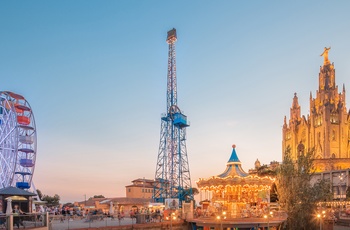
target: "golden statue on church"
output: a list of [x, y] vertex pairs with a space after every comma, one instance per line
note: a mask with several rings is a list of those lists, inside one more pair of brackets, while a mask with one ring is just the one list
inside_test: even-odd
[[330, 62], [328, 58], [328, 53], [331, 48], [331, 47], [326, 48], [325, 46], [324, 51], [320, 56], [323, 56], [324, 58], [324, 65], [326, 65], [330, 63]]

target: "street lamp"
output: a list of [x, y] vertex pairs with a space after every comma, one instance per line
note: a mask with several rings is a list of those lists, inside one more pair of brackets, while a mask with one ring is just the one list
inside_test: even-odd
[[319, 219], [320, 226], [320, 230], [322, 230], [321, 218], [322, 218], [321, 214], [317, 214], [317, 218]]
[[171, 226], [171, 230], [172, 230], [172, 221], [174, 220], [175, 221], [177, 219], [175, 213], [173, 213], [175, 212], [171, 213], [170, 220]]
[[220, 230], [222, 230], [222, 224], [220, 215], [219, 215], [215, 218], [219, 221], [217, 222], [220, 222]]
[[348, 177], [346, 176], [348, 175], [344, 175], [342, 172], [338, 177], [339, 177], [339, 190], [340, 198], [341, 210], [341, 212], [343, 208], [342, 197], [343, 197], [342, 192], [343, 180]]
[[225, 211], [221, 213], [223, 214], [221, 215], [219, 215], [216, 217], [219, 222], [220, 220], [220, 229], [222, 230], [223, 228], [222, 223], [222, 219], [224, 219], [225, 221], [226, 217], [226, 212]]
[[173, 219], [175, 221], [177, 218], [175, 213], [173, 212], [170, 214], [168, 215], [170, 216], [166, 216], [166, 220], [169, 220], [170, 218], [170, 229], [172, 229], [172, 223]]
[[264, 215], [264, 218], [267, 219], [267, 226], [268, 224], [267, 228], [268, 227], [267, 229], [269, 230], [269, 220], [268, 215]]
[[266, 215], [265, 213], [264, 218], [267, 219], [267, 226], [268, 224], [267, 229], [269, 230], [270, 229], [269, 226], [269, 217], [273, 215], [273, 212], [271, 211]]

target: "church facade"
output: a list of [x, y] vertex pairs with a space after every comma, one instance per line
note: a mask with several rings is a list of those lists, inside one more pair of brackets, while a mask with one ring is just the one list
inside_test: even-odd
[[296, 160], [304, 151], [309, 151], [313, 150], [315, 155], [315, 162], [316, 171], [321, 172], [325, 171], [338, 170], [350, 168], [350, 114], [346, 108], [345, 86], [344, 84], [340, 93], [335, 81], [335, 72], [334, 63], [330, 63], [328, 59], [328, 52], [331, 48], [326, 48], [322, 55], [324, 58], [323, 66], [320, 67], [319, 78], [319, 87], [315, 95], [315, 99], [310, 92], [310, 112], [307, 116], [301, 115], [301, 109], [298, 100], [297, 94], [295, 92], [290, 112], [290, 117], [287, 123], [287, 117], [284, 117], [282, 140], [282, 144], [283, 158], [288, 148], [289, 149], [292, 159]]

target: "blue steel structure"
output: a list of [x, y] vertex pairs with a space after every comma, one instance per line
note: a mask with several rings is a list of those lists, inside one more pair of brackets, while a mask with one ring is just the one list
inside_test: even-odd
[[177, 104], [177, 91], [176, 68], [176, 61], [175, 42], [177, 41], [176, 30], [174, 29], [168, 31], [166, 42], [169, 44], [167, 82], [167, 113], [162, 115], [161, 122], [160, 142], [155, 175], [155, 182], [153, 196], [154, 201], [164, 203], [166, 199], [178, 199], [181, 208], [183, 201], [188, 201], [193, 199], [189, 166], [186, 145], [186, 129], [189, 125], [187, 121], [187, 117], [182, 113]]

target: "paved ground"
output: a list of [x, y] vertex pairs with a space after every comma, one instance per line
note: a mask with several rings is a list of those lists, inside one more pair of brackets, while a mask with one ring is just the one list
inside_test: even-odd
[[[73, 229], [88, 228], [101, 227], [112, 226], [131, 225], [135, 225], [136, 223], [135, 219], [128, 218], [124, 218], [124, 219], [120, 221], [117, 219], [105, 218], [102, 220], [95, 220], [91, 222], [89, 222], [84, 219], [80, 219], [70, 220], [71, 221], [65, 220], [66, 221], [62, 222], [59, 220], [53, 220], [52, 223], [52, 230], [62, 230]], [[334, 227], [334, 230], [349, 230], [350, 228], [349, 226], [340, 226], [336, 224]], [[241, 222], [248, 222], [246, 223], [253, 221], [250, 219], [242, 219]], [[333, 229], [333, 227], [329, 226], [325, 227], [325, 229]], [[329, 228], [326, 227], [331, 227]]]
[[82, 228], [87, 228], [100, 227], [109, 226], [130, 225], [135, 224], [135, 219], [128, 218], [124, 218], [124, 219], [120, 221], [117, 219], [105, 218], [102, 220], [95, 220], [91, 222], [92, 221], [89, 222], [84, 219], [80, 220], [80, 219], [73, 220], [67, 221], [69, 220], [64, 220], [66, 221], [62, 222], [59, 220], [53, 220], [52, 223], [52, 229], [55, 230], [77, 229]]

